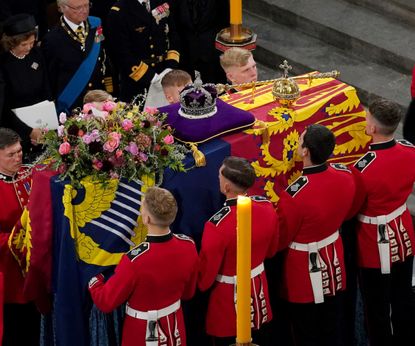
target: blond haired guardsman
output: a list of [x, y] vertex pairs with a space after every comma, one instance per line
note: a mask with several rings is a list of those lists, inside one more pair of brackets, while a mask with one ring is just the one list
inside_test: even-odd
[[142, 205], [141, 214], [144, 225], [149, 229], [145, 241], [124, 255], [115, 270], [115, 274], [105, 282], [105, 277], [101, 274], [90, 279], [89, 288], [93, 301], [100, 310], [108, 313], [126, 301], [126, 315], [123, 325], [122, 346], [186, 346], [186, 337], [184, 321], [181, 305], [181, 299], [189, 299], [193, 296], [196, 286], [198, 263], [197, 251], [192, 239], [182, 234], [173, 234], [169, 228], [175, 219], [178, 208], [174, 196], [167, 190], [156, 187], [150, 187], [147, 191]]
[[222, 67], [226, 74], [227, 80], [233, 84], [239, 84], [243, 83], [256, 82], [258, 77], [257, 72], [256, 63], [252, 54], [249, 50], [237, 47], [232, 47], [220, 56], [220, 63]]
[[157, 80], [157, 75], [167, 68], [177, 68], [180, 56], [178, 49], [178, 36], [175, 30], [171, 14], [171, 1], [163, 0], [119, 0], [111, 9], [108, 19], [108, 36], [111, 55], [120, 73], [120, 98], [124, 101], [130, 101], [138, 94], [143, 93], [145, 89], [149, 89], [151, 82]]

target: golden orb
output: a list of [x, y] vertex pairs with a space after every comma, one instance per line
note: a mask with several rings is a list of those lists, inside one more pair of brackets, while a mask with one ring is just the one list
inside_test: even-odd
[[277, 101], [283, 106], [289, 107], [292, 103], [298, 99], [300, 95], [300, 91], [298, 86], [296, 82], [291, 78], [281, 77], [275, 81], [273, 85], [272, 94]]

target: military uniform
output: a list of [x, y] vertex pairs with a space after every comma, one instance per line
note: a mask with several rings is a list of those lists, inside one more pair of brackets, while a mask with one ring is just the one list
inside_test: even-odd
[[[83, 62], [89, 54], [95, 41], [101, 41], [105, 38], [102, 33], [102, 27], [92, 28], [89, 22], [91, 17], [88, 18], [88, 22], [84, 22], [87, 33], [84, 44], [81, 41], [62, 16], [59, 25], [46, 34], [41, 45], [46, 61], [48, 68], [49, 80], [54, 98], [58, 98]], [[95, 89], [102, 89], [112, 93], [112, 82], [105, 51], [101, 43], [99, 54], [94, 66], [89, 80], [72, 105], [69, 105], [67, 109], [59, 109], [60, 105], [57, 105], [58, 111], [70, 110], [83, 105], [83, 97], [87, 91]]]
[[333, 297], [346, 288], [346, 282], [342, 239], [339, 235], [339, 229], [344, 220], [356, 213], [361, 199], [357, 198], [357, 187], [355, 179], [351, 172], [345, 166], [337, 164], [330, 165], [323, 164], [302, 169], [304, 174], [290, 185], [285, 192], [281, 193], [277, 211], [281, 221], [281, 226], [286, 232], [281, 239], [281, 248], [288, 246], [283, 258], [282, 297], [290, 303], [289, 308], [296, 342], [300, 345], [310, 343], [312, 339], [320, 341], [319, 345], [336, 344], [334, 328], [335, 326], [337, 303]]
[[[0, 173], [0, 195], [2, 199], [0, 206], [0, 271], [3, 275], [4, 285], [4, 300], [0, 303], [4, 305], [4, 329], [3, 345], [36, 345], [39, 341], [39, 337], [40, 315], [33, 303], [29, 303], [25, 297], [23, 291], [24, 280], [21, 269], [17, 261], [13, 256], [9, 248], [8, 243], [10, 233], [22, 214], [23, 208], [27, 205], [31, 186], [31, 167], [23, 165], [16, 175], [12, 177]], [[25, 330], [23, 334], [21, 325], [25, 325]]]
[[171, 20], [169, 1], [161, 0], [150, 0], [150, 12], [137, 0], [120, 0], [111, 9], [108, 19], [108, 37], [111, 56], [117, 66], [120, 73], [120, 98], [124, 101], [131, 101], [136, 95], [144, 93], [144, 88], [148, 90], [151, 82], [156, 73], [160, 73], [166, 68], [177, 68], [180, 56], [178, 50], [178, 38], [172, 18]]
[[[109, 312], [127, 300], [126, 314], [123, 329], [122, 346], [157, 345], [186, 345], [186, 337], [182, 311], [180, 304], [181, 299], [188, 299], [192, 297], [196, 286], [198, 257], [195, 246], [191, 238], [183, 235], [174, 235], [170, 233], [163, 236], [147, 236], [147, 240], [123, 256], [112, 277], [105, 284], [102, 275], [92, 278], [89, 285], [89, 289], [94, 302], [99, 309], [105, 312]], [[149, 343], [152, 338], [154, 343]]]
[[23, 295], [23, 278], [21, 270], [17, 262], [10, 251], [8, 245], [8, 238], [13, 228], [23, 212], [23, 208], [27, 205], [31, 186], [31, 171], [29, 166], [22, 166], [18, 173], [13, 177], [5, 175], [0, 173], [0, 194], [2, 197], [2, 202], [0, 208], [0, 272], [3, 272], [5, 283], [5, 303], [23, 303], [27, 302]]
[[[199, 288], [204, 291], [212, 287], [210, 295], [206, 320], [206, 330], [209, 335], [220, 337], [236, 336], [235, 288], [236, 262], [236, 253], [237, 249], [236, 242], [236, 226], [237, 218], [236, 207], [237, 199], [227, 199], [224, 207], [207, 222], [204, 229], [200, 254], [200, 266], [198, 282]], [[251, 327], [258, 330], [263, 323], [269, 322], [272, 318], [270, 306], [267, 281], [263, 265], [264, 259], [275, 254], [278, 244], [278, 225], [275, 211], [271, 203], [263, 197], [252, 196], [252, 239], [251, 276], [252, 280], [251, 313]]]
[[[371, 144], [369, 151], [355, 164], [355, 168], [360, 171], [367, 195], [365, 203], [358, 216], [357, 236], [358, 248], [358, 264], [361, 269], [361, 283], [363, 295], [365, 301], [369, 327], [369, 335], [372, 344], [399, 344], [404, 341], [407, 336], [415, 337], [412, 332], [415, 312], [411, 298], [411, 286], [412, 266], [415, 241], [414, 230], [410, 214], [406, 205], [407, 198], [411, 194], [415, 180], [415, 148], [410, 142], [390, 140], [386, 142]], [[391, 303], [393, 332], [391, 331], [390, 305]], [[391, 339], [393, 333], [396, 337], [401, 339]]]

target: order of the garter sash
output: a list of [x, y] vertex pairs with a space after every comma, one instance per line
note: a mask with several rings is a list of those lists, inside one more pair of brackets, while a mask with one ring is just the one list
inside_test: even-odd
[[[91, 77], [95, 67], [100, 50], [100, 40], [94, 40], [92, 47], [88, 55], [84, 60], [57, 99], [56, 106], [58, 114], [63, 111], [69, 111], [71, 107], [75, 101], [79, 96], [86, 86]], [[97, 17], [89, 16], [88, 19], [92, 30], [101, 25], [101, 19]]]

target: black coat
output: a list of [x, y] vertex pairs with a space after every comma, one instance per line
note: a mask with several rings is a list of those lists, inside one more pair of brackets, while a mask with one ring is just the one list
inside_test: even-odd
[[409, 141], [413, 144], [415, 144], [415, 99], [412, 99], [407, 110], [404, 120], [403, 127], [403, 138]]
[[19, 134], [23, 141], [24, 149], [29, 149], [30, 145], [30, 134], [33, 129], [21, 121], [11, 110], [11, 109], [29, 106], [45, 100], [51, 100], [51, 93], [48, 81], [47, 70], [46, 64], [42, 54], [38, 47], [34, 47], [24, 59], [18, 59], [8, 52], [2, 53], [0, 57], [0, 66], [4, 84], [4, 101], [3, 112], [0, 125], [13, 129]]
[[[96, 35], [96, 29], [90, 28], [88, 34], [85, 45], [85, 50], [82, 50], [82, 45], [68, 34], [67, 29], [75, 35], [65, 22], [61, 21], [60, 25], [51, 30], [44, 38], [41, 45], [48, 66], [49, 78], [53, 96], [56, 99], [62, 92], [82, 63], [87, 57], [93, 45]], [[99, 89], [106, 90], [104, 78], [110, 74], [106, 66], [106, 58], [105, 51], [101, 41], [101, 46], [99, 56], [95, 66], [94, 70], [88, 83], [70, 109], [82, 106], [83, 97], [88, 90]]]
[[182, 51], [181, 67], [191, 73], [195, 70], [200, 71], [203, 82], [226, 82], [225, 74], [220, 65], [219, 60], [220, 52], [215, 47], [215, 42], [216, 34], [221, 30], [229, 26], [229, 1], [225, 0], [175, 0], [173, 10], [177, 30], [180, 36]]
[[[162, 18], [157, 25], [155, 18], [136, 0], [121, 0], [112, 7], [107, 22], [109, 31], [107, 32], [109, 48], [112, 59], [115, 63], [120, 73], [120, 81], [121, 99], [125, 101], [129, 101], [138, 94], [143, 93], [144, 89], [148, 89], [151, 81], [155, 74], [161, 72], [166, 68], [176, 68], [178, 65], [178, 37], [171, 14], [167, 17]], [[159, 6], [169, 2], [164, 0], [150, 0], [152, 11]]]

